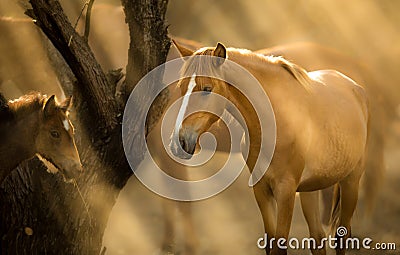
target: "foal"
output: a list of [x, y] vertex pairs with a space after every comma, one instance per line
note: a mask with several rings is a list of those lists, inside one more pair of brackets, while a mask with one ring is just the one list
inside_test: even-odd
[[0, 95], [0, 183], [22, 162], [37, 155], [50, 171], [54, 173], [60, 171], [66, 181], [73, 179], [75, 175], [82, 171], [82, 167], [74, 139], [74, 130], [68, 118], [68, 112], [71, 102], [71, 98], [68, 98], [61, 103], [57, 103], [54, 95], [49, 97], [35, 92], [8, 102]]

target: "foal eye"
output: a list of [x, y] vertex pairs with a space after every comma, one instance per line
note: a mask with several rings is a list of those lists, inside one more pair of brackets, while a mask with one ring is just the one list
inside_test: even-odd
[[54, 130], [50, 132], [51, 136], [54, 138], [59, 138], [60, 137], [60, 133], [58, 131]]
[[203, 88], [203, 92], [206, 94], [207, 94], [211, 93], [212, 89], [212, 88], [213, 87], [207, 86]]

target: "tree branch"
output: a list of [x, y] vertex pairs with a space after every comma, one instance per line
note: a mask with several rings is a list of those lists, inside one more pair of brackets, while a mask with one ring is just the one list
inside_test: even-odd
[[118, 111], [118, 107], [114, 99], [114, 95], [111, 90], [105, 74], [96, 60], [87, 43], [73, 28], [65, 15], [59, 2], [55, 0], [30, 0], [36, 20], [36, 24], [40, 27], [53, 44], [62, 54], [77, 79], [79, 84], [75, 88], [85, 101], [89, 109], [90, 117], [94, 123], [98, 123], [102, 125], [97, 131], [108, 133], [116, 127], [117, 123], [116, 114]]
[[91, 17], [91, 13], [94, 1], [95, 0], [89, 0], [89, 2], [87, 8], [86, 14], [85, 25], [84, 37], [86, 41], [88, 41], [90, 29]]
[[41, 41], [50, 63], [51, 64], [63, 91], [66, 96], [74, 95], [74, 84], [78, 83], [75, 77], [70, 68], [63, 57], [60, 53], [54, 46], [44, 33], [42, 31], [38, 31], [40, 35]]

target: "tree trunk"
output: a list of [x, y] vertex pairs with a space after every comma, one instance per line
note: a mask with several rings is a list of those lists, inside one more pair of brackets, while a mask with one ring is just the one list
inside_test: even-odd
[[[119, 193], [132, 173], [124, 154], [121, 138], [121, 122], [123, 107], [115, 98], [115, 84], [111, 84], [92, 53], [85, 39], [76, 33], [57, 0], [31, 0], [32, 9], [28, 14], [35, 17], [37, 24], [61, 54], [76, 78], [73, 89], [75, 108], [72, 113], [77, 129], [76, 135], [78, 148], [85, 171], [78, 181], [79, 191], [74, 185], [63, 182], [62, 177], [46, 173], [45, 168], [37, 158], [33, 159], [22, 164], [4, 181], [0, 188], [0, 216], [1, 254], [100, 254], [102, 239], [109, 215]], [[146, 0], [122, 1], [130, 29], [131, 41], [129, 52], [126, 79], [126, 85], [124, 91], [125, 99], [139, 79], [153, 68], [165, 61], [169, 46], [166, 27], [164, 19], [168, 1], [150, 1]], [[138, 159], [144, 158], [144, 147], [139, 144], [135, 147]], [[166, 98], [153, 102], [153, 108], [162, 109]], [[138, 132], [132, 134], [138, 142], [146, 134]], [[138, 118], [147, 114], [137, 105]], [[142, 102], [150, 102], [150, 96], [143, 95]], [[150, 118], [155, 122], [157, 118]]]
[[[165, 23], [165, 17], [168, 0], [121, 0], [124, 10], [126, 16], [125, 20], [129, 27], [130, 38], [131, 38], [129, 46], [126, 80], [123, 93], [126, 99], [140, 79], [155, 67], [154, 63], [164, 63], [170, 47], [170, 41], [167, 35], [167, 27]], [[146, 121], [146, 135], [153, 128], [162, 114], [169, 99], [168, 89], [164, 89], [153, 103], [148, 113], [140, 113], [143, 114], [148, 114]], [[150, 99], [147, 97], [142, 97], [142, 102], [138, 102], [137, 107], [144, 105]], [[143, 115], [138, 115], [138, 119], [143, 118]], [[145, 145], [144, 144], [137, 145], [141, 147]], [[153, 92], [150, 90], [149, 95]]]

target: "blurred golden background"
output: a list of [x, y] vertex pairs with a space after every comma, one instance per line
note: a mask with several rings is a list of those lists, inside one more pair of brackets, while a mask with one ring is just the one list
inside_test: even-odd
[[[278, 0], [254, 0], [250, 1], [238, 0], [170, 0], [167, 15], [170, 33], [174, 36], [196, 41], [205, 46], [213, 46], [220, 41], [227, 46], [254, 50], [301, 42], [314, 42], [334, 49], [367, 67], [375, 78], [385, 111], [391, 111], [392, 120], [385, 127], [389, 135], [388, 144], [385, 152], [387, 169], [385, 182], [378, 200], [378, 209], [368, 221], [356, 220], [354, 235], [367, 236], [379, 241], [397, 242], [400, 247], [400, 203], [397, 197], [400, 191], [399, 147], [400, 127], [399, 121], [400, 83], [400, 1], [394, 0]], [[54, 71], [48, 59], [47, 50], [43, 43], [43, 35], [23, 13], [21, 5], [26, 6], [26, 1], [0, 0], [0, 92], [10, 99], [15, 98], [31, 90], [63, 96]], [[263, 254], [256, 246], [256, 239], [262, 236], [261, 219], [254, 199], [246, 184], [248, 173], [244, 171], [239, 179], [226, 191], [216, 197], [193, 204], [194, 223], [197, 228], [201, 254]], [[104, 243], [109, 249], [108, 254], [150, 254], [159, 247], [163, 234], [163, 216], [158, 197], [143, 187], [135, 178], [131, 179], [122, 192], [110, 218], [109, 226], [104, 237]], [[96, 0], [92, 12], [92, 26], [89, 42], [97, 58], [105, 70], [126, 67], [129, 38], [122, 8], [118, 0]], [[61, 0], [62, 4], [72, 24], [76, 22], [85, 0]], [[308, 236], [305, 222], [297, 205], [291, 235], [303, 237]], [[378, 254], [399, 254], [392, 251], [382, 251]], [[176, 217], [176, 223], [182, 223], [182, 215]], [[83, 31], [81, 19], [76, 29]], [[295, 254], [308, 254], [308, 251], [296, 251]], [[178, 239], [185, 240], [184, 236], [178, 235]], [[151, 167], [145, 162], [141, 167]]]

